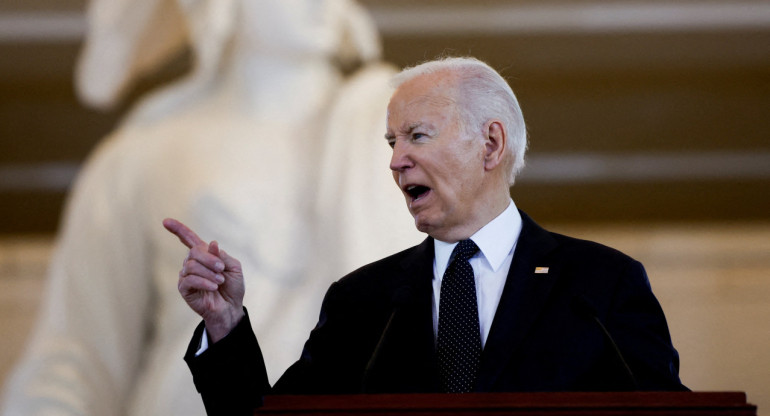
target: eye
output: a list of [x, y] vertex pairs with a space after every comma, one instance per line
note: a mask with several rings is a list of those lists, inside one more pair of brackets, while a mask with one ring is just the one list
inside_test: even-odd
[[419, 140], [425, 137], [426, 137], [426, 135], [422, 133], [413, 133], [412, 136], [412, 140]]
[[388, 144], [391, 148], [394, 148], [396, 140], [396, 136], [394, 134], [387, 132], [384, 136]]

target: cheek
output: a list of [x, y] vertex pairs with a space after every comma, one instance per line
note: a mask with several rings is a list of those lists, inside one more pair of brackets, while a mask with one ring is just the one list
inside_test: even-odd
[[447, 180], [461, 184], [469, 181], [473, 181], [476, 175], [476, 172], [483, 168], [483, 155], [476, 147], [468, 145], [462, 146], [459, 145], [442, 155], [442, 159], [443, 163], [439, 164], [443, 176]]
[[485, 151], [484, 146], [485, 148], [484, 142], [479, 138], [474, 138], [464, 137], [453, 141], [447, 149], [447, 153], [451, 153], [457, 161], [464, 163], [471, 163], [472, 161], [476, 161], [483, 157]]
[[459, 158], [455, 159], [455, 163], [449, 164], [445, 166], [444, 177], [455, 196], [460, 199], [466, 199], [472, 197], [481, 188], [483, 179], [484, 169], [483, 161], [475, 152], [475, 150], [469, 149], [468, 153], [461, 155]]

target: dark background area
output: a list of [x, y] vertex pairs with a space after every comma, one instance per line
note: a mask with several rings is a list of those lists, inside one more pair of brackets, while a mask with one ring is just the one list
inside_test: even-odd
[[[550, 3], [529, 1], [417, 1], [367, 0], [362, 3], [371, 9], [382, 30], [384, 59], [401, 67], [440, 55], [474, 55], [502, 71], [521, 101], [530, 136], [530, 168], [511, 191], [518, 205], [542, 222], [612, 223], [643, 222], [767, 221], [770, 217], [770, 19], [765, 25], [740, 22], [690, 28], [655, 27], [603, 30], [564, 30], [547, 28], [476, 31], [445, 25], [443, 31], [391, 25], [393, 16], [409, 17], [410, 11], [430, 6], [441, 12], [461, 6], [475, 10], [537, 6]], [[0, 38], [0, 234], [55, 232], [70, 176], [98, 141], [110, 132], [138, 96], [185, 73], [189, 66], [189, 55], [181, 54], [157, 74], [142, 80], [127, 102], [107, 113], [84, 108], [75, 97], [72, 79], [80, 44], [78, 36], [33, 38], [6, 34]], [[23, 16], [45, 12], [69, 16], [83, 13], [84, 1], [18, 0], [0, 2], [0, 16]], [[547, 174], [563, 165], [552, 161], [554, 156], [593, 161], [601, 174], [583, 178], [566, 172]], [[41, 168], [62, 167], [59, 181], [18, 180], [39, 175]], [[638, 156], [657, 163], [642, 164], [630, 174], [624, 162]], [[694, 155], [711, 156], [693, 166], [674, 166]], [[558, 9], [586, 2], [551, 3]], [[593, 2], [615, 8], [625, 1]], [[704, 2], [678, 1], [682, 5], [696, 7]], [[728, 6], [732, 2], [711, 2]]]

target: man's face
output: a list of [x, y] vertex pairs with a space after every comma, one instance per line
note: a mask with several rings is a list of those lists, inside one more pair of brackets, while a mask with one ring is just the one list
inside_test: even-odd
[[438, 73], [417, 77], [400, 86], [393, 96], [388, 107], [386, 137], [393, 148], [393, 153], [390, 166], [395, 180], [405, 197], [407, 205], [418, 229], [440, 240], [449, 241], [470, 236], [458, 236], [458, 231], [466, 224], [473, 223], [476, 213], [475, 206], [483, 201], [481, 194], [484, 183], [484, 142], [478, 138], [469, 138], [464, 129], [456, 105], [452, 100], [454, 96], [453, 82], [447, 74]]

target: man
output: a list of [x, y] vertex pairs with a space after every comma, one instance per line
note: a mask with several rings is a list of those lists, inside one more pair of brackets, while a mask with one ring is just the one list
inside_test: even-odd
[[213, 243], [207, 244], [180, 223], [169, 219], [163, 224], [191, 249], [180, 275], [179, 290], [190, 306], [203, 317], [205, 326], [199, 327], [186, 359], [209, 412], [256, 407], [262, 393], [305, 393], [517, 391], [686, 390], [679, 380], [677, 351], [672, 347], [665, 318], [640, 263], [610, 248], [544, 231], [515, 207], [508, 189], [522, 167], [526, 143], [524, 122], [516, 98], [503, 78], [487, 65], [471, 58], [450, 58], [407, 69], [395, 78], [396, 90], [388, 106], [386, 139], [393, 149], [390, 167], [418, 228], [429, 236], [422, 244], [358, 269], [329, 287], [317, 325], [306, 343], [301, 357], [272, 388], [267, 383], [258, 346], [241, 303], [243, 282], [239, 263]]

